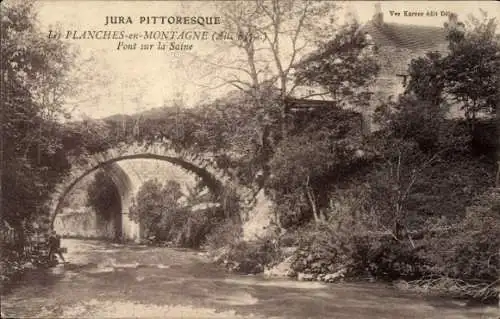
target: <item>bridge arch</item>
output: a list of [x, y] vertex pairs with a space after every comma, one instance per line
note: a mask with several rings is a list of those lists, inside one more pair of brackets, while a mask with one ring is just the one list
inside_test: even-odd
[[[161, 142], [147, 145], [137, 143], [131, 144], [121, 144], [118, 146], [107, 150], [103, 152], [77, 158], [72, 161], [71, 166], [70, 174], [56, 186], [48, 204], [50, 211], [50, 227], [54, 227], [54, 222], [57, 215], [62, 209], [63, 203], [65, 198], [77, 183], [90, 174], [98, 169], [103, 168], [109, 172], [114, 172], [114, 181], [117, 185], [117, 179], [126, 180], [128, 176], [123, 177], [125, 172], [117, 165], [120, 161], [136, 159], [152, 159], [165, 161], [182, 168], [200, 177], [203, 182], [214, 195], [216, 199], [220, 199], [228, 187], [236, 191], [243, 204], [243, 209], [252, 202], [252, 190], [241, 185], [224, 170], [218, 167], [214, 156], [208, 153], [202, 154], [197, 154], [184, 150], [178, 151], [171, 147], [166, 143]], [[122, 209], [128, 212], [128, 208], [129, 198], [123, 199], [125, 195], [121, 191], [122, 201]]]

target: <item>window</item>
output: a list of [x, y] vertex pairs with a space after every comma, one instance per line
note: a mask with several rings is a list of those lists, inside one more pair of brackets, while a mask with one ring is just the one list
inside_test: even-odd
[[396, 74], [397, 77], [401, 77], [402, 79], [402, 83], [403, 87], [406, 87], [408, 78], [408, 75], [406, 74]]

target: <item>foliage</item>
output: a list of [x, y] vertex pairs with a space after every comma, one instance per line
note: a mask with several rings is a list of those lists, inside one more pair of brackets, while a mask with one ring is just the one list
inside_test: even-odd
[[414, 93], [417, 98], [422, 101], [427, 101], [433, 105], [439, 107], [443, 101], [443, 93], [445, 88], [446, 80], [444, 74], [446, 66], [442, 55], [438, 52], [428, 52], [425, 56], [414, 59], [411, 62], [408, 71], [408, 75], [410, 79], [406, 90]]
[[283, 257], [280, 248], [275, 243], [275, 238], [271, 237], [265, 237], [253, 242], [237, 241], [230, 243], [227, 250], [223, 255], [218, 258], [219, 262], [222, 261], [229, 270], [240, 273], [247, 274], [253, 274], [262, 272], [265, 266], [273, 265]]
[[1, 137], [3, 141], [2, 154], [2, 209], [4, 220], [17, 229], [24, 222], [30, 222], [44, 215], [44, 210], [39, 207], [49, 195], [54, 185], [65, 173], [69, 167], [64, 148], [60, 139], [61, 124], [57, 121], [67, 115], [62, 107], [66, 95], [70, 87], [66, 85], [74, 56], [66, 45], [58, 39], [49, 39], [38, 30], [33, 2], [10, 1], [3, 4], [0, 12], [1, 34], [1, 49], [2, 103]]
[[184, 195], [178, 182], [169, 180], [163, 186], [158, 180], [151, 180], [144, 183], [140, 189], [134, 202], [130, 209], [130, 215], [132, 219], [140, 223], [144, 238], [156, 243], [165, 242], [178, 246], [194, 248], [198, 248], [205, 243], [208, 235], [212, 233], [217, 226], [225, 220], [231, 220], [238, 211], [234, 206], [234, 198], [229, 195], [221, 199], [223, 206], [206, 204], [207, 199], [198, 197], [194, 193], [188, 196]]
[[379, 67], [373, 54], [371, 54], [372, 44], [362, 32], [358, 32], [360, 25], [356, 22], [342, 26], [344, 27], [337, 31], [333, 39], [321, 45], [318, 49], [303, 60], [296, 66], [295, 70], [296, 82], [300, 85], [319, 86], [327, 92], [321, 93], [314, 93], [311, 95], [326, 95], [333, 99], [339, 105], [353, 105], [356, 107], [366, 107], [370, 97], [368, 84], [372, 81], [379, 71]]
[[357, 113], [337, 108], [333, 108], [327, 112], [323, 112], [306, 124], [295, 134], [290, 136], [281, 143], [270, 163], [270, 168], [272, 175], [267, 184], [271, 197], [275, 200], [278, 206], [278, 212], [281, 216], [291, 220], [285, 224], [293, 223], [310, 218], [323, 218], [321, 211], [328, 202], [327, 194], [329, 187], [342, 180], [349, 177], [349, 173], [361, 168], [370, 157], [370, 151], [365, 147], [361, 131], [361, 119]]
[[[254, 182], [254, 176], [262, 168], [262, 164], [270, 154], [271, 146], [277, 143], [277, 137], [269, 135], [271, 131], [279, 131], [279, 109], [275, 94], [269, 93], [262, 102], [263, 106], [259, 108], [248, 95], [238, 92], [234, 92], [226, 97], [194, 108], [164, 107], [129, 118], [109, 118], [104, 121], [110, 132], [116, 132], [116, 136], [124, 136], [115, 141], [111, 138], [111, 144], [121, 140], [126, 140], [128, 136], [148, 144], [163, 141], [170, 147], [179, 150], [189, 150], [195, 153], [210, 153], [216, 157], [219, 167], [235, 174], [243, 183], [250, 184]], [[267, 137], [263, 137], [260, 128], [260, 118], [255, 114], [266, 114], [272, 123], [267, 132]], [[262, 138], [268, 142], [262, 147]]]
[[[369, 200], [369, 196], [360, 197], [353, 192], [332, 207], [331, 218], [326, 222], [311, 224], [307, 227], [303, 227], [297, 240], [299, 248], [294, 258], [293, 267], [295, 271], [318, 275], [332, 273], [344, 268], [350, 276], [366, 275], [392, 280], [399, 279], [412, 280], [424, 278], [436, 278], [458, 280], [465, 285], [490, 284], [498, 280], [498, 265], [500, 258], [498, 254], [500, 243], [497, 239], [500, 232], [500, 216], [498, 212], [498, 190], [491, 190], [478, 197], [476, 205], [470, 206], [468, 216], [458, 223], [451, 224], [443, 218], [439, 220], [428, 218], [419, 224], [423, 227], [419, 232], [413, 232], [411, 237], [396, 239], [391, 233], [376, 231], [379, 217], [363, 213], [363, 201]], [[470, 296], [470, 291], [466, 291], [462, 294]], [[483, 292], [490, 297], [488, 290]]]
[[301, 118], [292, 118], [292, 125], [288, 127], [288, 136], [278, 144], [269, 163], [271, 178], [266, 185], [277, 205], [277, 215], [285, 228], [311, 219], [325, 219], [324, 210], [328, 202], [327, 194], [329, 187], [342, 179], [349, 178], [349, 172], [360, 168], [373, 156], [371, 147], [365, 145], [362, 132], [362, 120], [359, 114], [341, 109], [345, 105], [353, 105], [360, 108], [366, 106], [370, 98], [367, 89], [370, 82], [378, 72], [378, 67], [370, 50], [370, 44], [364, 34], [356, 32], [359, 26], [355, 23], [346, 25], [337, 32], [333, 40], [322, 42], [317, 50], [295, 65], [294, 74], [297, 85], [320, 86], [333, 100], [331, 108], [305, 115]]
[[105, 220], [109, 220], [116, 210], [118, 204], [118, 210], [121, 199], [116, 186], [110, 176], [103, 170], [96, 171], [96, 173], [92, 181], [88, 186], [87, 191], [87, 206], [91, 207], [96, 211], [97, 215], [101, 217]]
[[447, 81], [446, 90], [448, 94], [452, 95], [455, 101], [462, 104], [466, 117], [475, 119], [475, 114], [480, 111], [484, 111], [491, 112], [495, 110], [496, 102], [499, 97], [499, 80], [498, 71], [500, 68], [500, 44], [499, 39], [495, 32], [497, 24], [494, 18], [488, 19], [487, 14], [483, 11], [483, 19], [471, 18], [472, 27], [467, 30], [462, 38], [450, 38], [450, 45], [451, 53], [446, 57], [444, 61], [446, 68], [444, 75]]
[[475, 204], [468, 207], [466, 217], [455, 228], [436, 234], [428, 233], [425, 239], [426, 249], [422, 251], [422, 255], [429, 259], [433, 264], [432, 272], [437, 275], [450, 278], [455, 278], [472, 282], [492, 282], [497, 280], [499, 275], [500, 258], [499, 254], [500, 246], [500, 204], [498, 190], [491, 189], [476, 197]]
[[178, 202], [182, 195], [180, 184], [174, 181], [168, 181], [164, 186], [157, 180], [149, 180], [143, 184], [137, 195], [136, 200], [130, 208], [130, 217], [134, 220], [140, 223], [144, 231], [144, 237], [147, 238], [154, 236], [159, 240], [169, 240], [167, 231], [172, 227], [174, 217], [181, 208]]
[[499, 82], [498, 71], [500, 67], [500, 48], [498, 35], [495, 34], [496, 26], [495, 18], [489, 19], [484, 11], [482, 20], [472, 17], [468, 29], [464, 23], [458, 22], [455, 15], [450, 15], [450, 21], [447, 26], [450, 52], [445, 56], [435, 53], [429, 53], [425, 56], [412, 61], [409, 71], [411, 77], [408, 87], [408, 91], [413, 92], [420, 98], [439, 106], [441, 102], [457, 103], [461, 107], [473, 128], [479, 112], [493, 113], [499, 96]]
[[241, 239], [242, 235], [242, 226], [240, 222], [236, 222], [231, 219], [226, 219], [226, 220], [215, 226], [207, 236], [205, 242], [205, 247], [207, 247], [209, 251], [214, 251], [221, 248], [228, 246], [237, 242]]
[[[382, 128], [370, 142], [375, 145], [382, 161], [368, 174], [366, 180], [374, 192], [380, 195], [374, 198], [374, 208], [378, 206], [381, 214], [385, 211], [394, 211], [390, 208], [404, 208], [410, 211], [407, 222], [414, 225], [427, 217], [439, 212], [443, 216], [454, 219], [463, 217], [465, 207], [469, 205], [473, 197], [492, 185], [494, 168], [491, 158], [495, 149], [484, 141], [484, 137], [495, 135], [495, 128], [490, 125], [484, 125], [479, 122], [474, 136], [471, 135], [465, 122], [461, 120], [450, 120], [445, 118], [446, 109], [441, 105], [437, 105], [428, 100], [405, 95], [397, 102], [378, 109], [377, 119]], [[407, 193], [403, 199], [400, 195]], [[394, 221], [393, 217], [387, 217]]]
[[[214, 76], [207, 77], [210, 81], [207, 86], [211, 88], [228, 87], [235, 89], [243, 100], [243, 107], [249, 106], [254, 111], [245, 115], [245, 124], [239, 128], [237, 133], [228, 145], [240, 145], [247, 154], [250, 149], [250, 155], [239, 153], [240, 162], [239, 177], [246, 182], [252, 183], [257, 173], [265, 180], [269, 175], [268, 164], [278, 142], [287, 134], [287, 123], [284, 100], [291, 94], [295, 86], [293, 82], [295, 64], [308, 48], [329, 37], [332, 24], [335, 20], [336, 5], [331, 2], [303, 1], [239, 1], [215, 5], [226, 23], [223, 31], [235, 36], [227, 41], [218, 41], [216, 50], [207, 56], [195, 56], [195, 63]], [[234, 103], [225, 103], [233, 109], [242, 109], [237, 101], [227, 100]]]
[[80, 122], [71, 122], [65, 123], [60, 133], [61, 138], [61, 142], [66, 150], [68, 151], [67, 154], [73, 158], [83, 156], [94, 153], [102, 152], [117, 145], [121, 140], [112, 133], [110, 125], [104, 122], [95, 120], [85, 120]]

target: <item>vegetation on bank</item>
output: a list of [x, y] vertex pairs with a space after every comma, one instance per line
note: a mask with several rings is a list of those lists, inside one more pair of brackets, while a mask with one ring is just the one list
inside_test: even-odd
[[[305, 127], [279, 144], [270, 162], [270, 177], [266, 185], [270, 196], [275, 200], [279, 225], [286, 230], [288, 244], [299, 249], [288, 258], [292, 272], [307, 280], [319, 279], [329, 281], [343, 277], [367, 277], [385, 280], [402, 280], [415, 289], [483, 300], [498, 299], [500, 232], [500, 199], [496, 185], [497, 132], [495, 114], [498, 97], [499, 46], [494, 20], [472, 20], [472, 27], [464, 30], [450, 29], [450, 53], [444, 57], [434, 52], [413, 60], [410, 66], [411, 79], [406, 92], [398, 102], [381, 103], [376, 116], [381, 129], [368, 137], [356, 132], [346, 111], [342, 119], [323, 112], [317, 119], [309, 119]], [[281, 238], [270, 238], [252, 248], [247, 245], [232, 245], [225, 259], [241, 261], [256, 260], [255, 270], [278, 262], [269, 256], [281, 256], [273, 250], [265, 254], [269, 242], [279, 242]], [[464, 112], [464, 119], [448, 119], [447, 114], [450, 105], [457, 106]]]
[[[108, 143], [95, 134], [83, 123], [62, 124], [64, 120], [68, 120], [70, 115], [65, 107], [66, 98], [70, 95], [76, 97], [75, 87], [80, 79], [73, 73], [78, 56], [74, 48], [58, 39], [50, 38], [40, 31], [34, 1], [12, 1], [1, 3], [0, 18], [0, 50], [1, 100], [0, 143], [1, 147], [0, 172], [1, 183], [0, 204], [1, 220], [0, 224], [1, 242], [1, 281], [3, 285], [22, 272], [26, 260], [30, 260], [25, 249], [33, 233], [49, 228], [48, 208], [44, 205], [57, 184], [70, 170], [70, 157], [98, 150]], [[80, 75], [85, 75], [81, 69]]]

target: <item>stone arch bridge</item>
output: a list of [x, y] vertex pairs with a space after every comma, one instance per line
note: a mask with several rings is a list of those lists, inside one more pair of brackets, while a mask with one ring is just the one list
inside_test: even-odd
[[197, 154], [184, 150], [178, 151], [164, 142], [157, 142], [150, 145], [146, 145], [137, 143], [129, 144], [124, 143], [103, 152], [77, 158], [72, 160], [70, 174], [57, 185], [48, 203], [50, 211], [50, 225], [54, 228], [55, 217], [61, 212], [65, 198], [79, 181], [96, 170], [102, 168], [110, 175], [118, 190], [120, 196], [122, 213], [121, 222], [121, 234], [125, 239], [136, 240], [140, 239], [140, 226], [129, 218], [129, 207], [137, 189], [136, 176], [130, 172], [126, 172], [117, 162], [134, 159], [153, 159], [165, 161], [180, 167], [191, 173], [196, 174], [208, 188], [214, 196], [215, 200], [220, 200], [227, 189], [235, 190], [242, 203], [242, 213], [248, 212], [253, 203], [253, 191], [249, 188], [243, 186], [225, 170], [218, 167], [213, 154]]

